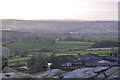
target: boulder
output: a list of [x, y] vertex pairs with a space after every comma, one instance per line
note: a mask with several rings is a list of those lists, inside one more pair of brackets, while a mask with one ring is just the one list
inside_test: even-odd
[[107, 70], [108, 69], [110, 68], [108, 67], [96, 67], [94, 70], [95, 74], [96, 73]]
[[110, 76], [117, 71], [118, 71], [118, 67], [113, 67], [105, 71], [105, 75], [108, 76]]
[[18, 73], [3, 73], [2, 76], [2, 78], [31, 78], [33, 77], [28, 74]]
[[102, 78], [106, 78], [106, 76], [102, 73], [100, 74], [95, 78], [99, 78], [97, 79]]
[[59, 76], [54, 76], [51, 78], [59, 78]]
[[9, 49], [5, 47], [1, 46], [0, 47], [0, 52], [1, 50], [0, 55], [0, 64], [3, 64], [1, 65], [0, 65], [0, 69], [2, 69], [7, 65], [7, 61], [9, 56]]
[[49, 70], [42, 74], [36, 76], [36, 78], [40, 78], [46, 76], [51, 77], [55, 76], [59, 76], [63, 74], [65, 72], [63, 70], [57, 69], [53, 69]]
[[9, 57], [9, 49], [5, 47], [1, 46], [0, 47], [2, 50], [2, 57], [7, 58]]
[[4, 67], [6, 68], [2, 69], [2, 73], [11, 73], [12, 72], [17, 73], [19, 72], [14, 69], [9, 67]]
[[108, 78], [118, 78], [120, 76], [118, 75], [119, 73], [117, 70], [116, 72], [109, 76]]
[[91, 78], [96, 76], [97, 74], [98, 73], [94, 73], [93, 70], [95, 68], [80, 68], [82, 69], [77, 69], [73, 71], [65, 73], [64, 76], [64, 78]]
[[[107, 78], [120, 78], [120, 68], [119, 67], [116, 67], [112, 68], [112, 72], [111, 70], [112, 74]], [[114, 69], [114, 70], [113, 71], [113, 69]]]

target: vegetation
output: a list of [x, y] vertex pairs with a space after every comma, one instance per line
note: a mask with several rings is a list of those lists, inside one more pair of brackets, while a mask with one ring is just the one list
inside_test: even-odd
[[97, 43], [92, 45], [93, 47], [98, 48], [111, 47], [118, 47], [118, 42], [116, 41], [105, 40], [103, 41], [97, 42]]
[[[45, 71], [47, 67], [47, 64], [45, 58], [40, 55], [36, 55], [38, 56], [32, 56], [28, 63], [28, 68], [29, 66], [30, 73], [41, 72], [41, 71]], [[36, 62], [37, 62], [37, 63], [36, 64]]]
[[21, 58], [22, 57], [14, 59], [9, 60], [9, 62], [12, 62], [23, 61], [31, 59], [29, 57]]
[[2, 20], [3, 24], [3, 29], [7, 27], [9, 27], [13, 30], [24, 32], [28, 32], [43, 33], [68, 33], [72, 32], [75, 33], [76, 36], [76, 32], [81, 33], [78, 35], [89, 35], [87, 34], [94, 35], [115, 35], [119, 32], [116, 31], [118, 31], [118, 27], [116, 26], [118, 26], [117, 21], [82, 21], [76, 20], [78, 21], [72, 20], [68, 21], [62, 20], [64, 21], [60, 20], [61, 21], [57, 20]]
[[[12, 55], [12, 52], [14, 54], [18, 54], [16, 55], [24, 53], [24, 55], [33, 51], [39, 51], [46, 52], [50, 52], [54, 50], [65, 51], [65, 50], [74, 49], [79, 49], [88, 48], [94, 43], [89, 42], [85, 42], [75, 41], [57, 41], [57, 42], [53, 44], [54, 43], [46, 43], [48, 42], [44, 43], [12, 43], [5, 46], [8, 47], [10, 50]], [[26, 53], [24, 52], [27, 51]]]
[[[35, 75], [40, 74], [46, 71], [48, 66], [47, 67], [48, 63], [52, 63], [51, 69], [52, 68], [58, 68], [68, 70], [72, 70], [84, 67], [84, 66], [71, 66], [67, 67], [65, 63], [69, 63], [67, 62], [73, 63], [75, 62], [78, 55], [84, 55], [90, 53], [94, 54], [98, 54], [99, 56], [103, 56], [108, 57], [108, 53], [113, 53], [116, 51], [114, 50], [104, 50], [88, 51], [85, 49], [92, 48], [96, 48], [113, 47], [117, 47], [118, 41], [118, 33], [117, 22], [115, 21], [46, 21], [42, 20], [44, 21], [21, 20], [1, 20], [3, 21], [3, 25], [2, 38], [3, 43], [0, 43], [0, 45], [2, 45], [9, 48], [10, 50], [10, 58], [8, 62], [8, 66], [13, 68], [17, 70], [33, 74]], [[52, 78], [47, 76], [42, 76], [43, 80], [47, 79], [48, 78], [52, 80], [54, 80]], [[69, 57], [69, 58], [64, 57], [69, 55], [75, 57], [73, 58]], [[9, 28], [12, 30], [7, 30], [7, 28]], [[20, 67], [28, 67], [26, 68], [22, 68]], [[57, 76], [61, 74], [57, 74], [56, 76]], [[74, 80], [72, 79], [67, 79], [70, 80]], [[91, 80], [89, 79], [84, 79], [87, 80]], [[60, 66], [64, 64], [62, 67]]]
[[84, 51], [80, 50], [82, 51], [72, 51], [60, 52], [57, 54], [56, 53], [57, 56], [62, 55], [78, 55], [80, 53], [82, 55], [89, 54], [87, 53], [100, 54], [104, 54], [105, 55], [107, 53], [111, 53], [115, 51], [111, 50], [105, 50], [93, 51]]

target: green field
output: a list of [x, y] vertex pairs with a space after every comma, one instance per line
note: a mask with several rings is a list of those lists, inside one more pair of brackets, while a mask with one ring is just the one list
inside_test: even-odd
[[94, 44], [93, 42], [89, 42], [75, 41], [57, 41], [54, 43], [47, 42], [39, 43], [41, 42], [37, 43], [38, 42], [30, 43], [26, 42], [22, 43], [11, 43], [6, 45], [6, 48], [7, 46], [10, 50], [10, 53], [13, 54], [15, 54], [17, 52], [21, 52], [21, 53], [25, 51], [32, 51], [34, 52], [30, 52], [24, 57], [19, 56], [21, 55], [16, 55], [9, 60], [8, 66], [12, 65], [13, 64], [18, 66], [25, 65], [27, 63], [31, 56], [40, 54], [42, 57], [42, 54], [40, 53], [43, 53], [45, 57], [46, 56], [50, 56], [52, 52], [36, 52], [37, 51], [45, 48], [49, 49], [53, 49], [53, 50], [57, 51], [55, 55], [59, 56], [62, 55], [73, 55], [75, 56], [79, 54], [80, 53], [82, 55], [90, 53], [97, 54], [99, 54], [101, 56], [107, 56], [106, 52], [107, 53], [111, 53], [114, 51], [110, 50], [106, 50], [92, 51], [85, 51], [80, 49], [82, 49], [91, 48], [92, 44]]
[[[57, 56], [62, 55], [78, 55], [80, 53], [82, 55], [90, 53], [97, 54], [102, 54], [102, 56], [104, 56], [107, 54], [105, 53], [112, 53], [114, 51], [110, 50], [102, 50], [98, 51], [71, 51], [61, 52], [63, 53], [59, 52], [60, 53], [56, 54]], [[103, 55], [103, 54], [104, 54], [104, 55]]]
[[[55, 43], [47, 43], [49, 42], [43, 43], [12, 43], [5, 46], [8, 47], [10, 50], [11, 54], [18, 52], [29, 51], [34, 51], [39, 50], [45, 48], [47, 48], [55, 50], [59, 50], [60, 53], [64, 53], [64, 52], [69, 50], [72, 49], [70, 50], [79, 49], [88, 48], [92, 46], [90, 45], [94, 44], [90, 42], [86, 42], [74, 41], [58, 41]], [[9, 60], [9, 65], [13, 64], [14, 63], [16, 65], [21, 65], [25, 64], [27, 60], [29, 60], [32, 55], [36, 54], [40, 54], [42, 52], [31, 52], [33, 53], [29, 53], [26, 57], [21, 58], [23, 57], [17, 56], [13, 56], [15, 57]], [[50, 54], [51, 52], [46, 53], [48, 52], [43, 52], [44, 54], [45, 56], [45, 54], [49, 56], [50, 56]], [[70, 54], [72, 55], [76, 55], [78, 54], [70, 53], [68, 54], [69, 56]], [[61, 54], [63, 55], [67, 55], [67, 54]], [[59, 55], [60, 55], [60, 54], [56, 54]]]
[[23, 52], [24, 51], [33, 51], [40, 50], [44, 48], [46, 48], [53, 49], [63, 51], [70, 49], [80, 49], [92, 47], [90, 46], [94, 43], [89, 42], [86, 42], [74, 41], [59, 41], [55, 43], [46, 43], [48, 42], [44, 43], [12, 43], [5, 46], [9, 48], [11, 53], [15, 53], [17, 51]]
[[109, 53], [114, 51], [110, 50], [105, 50], [93, 51], [84, 51], [80, 50], [82, 51], [71, 51], [61, 52], [63, 53], [74, 54], [79, 53], [83, 54], [92, 53], [96, 54], [105, 53]]
[[31, 59], [28, 57], [24, 57], [26, 58], [18, 58], [9, 60], [9, 62], [12, 62], [23, 61]]
[[[97, 54], [100, 56], [107, 56], [107, 52], [108, 53], [114, 52], [111, 50], [102, 50], [98, 51], [69, 51], [65, 53], [66, 52], [54, 54], [57, 56], [64, 55], [72, 55], [77, 56], [79, 52], [82, 56], [83, 55], [90, 53]], [[25, 65], [23, 64], [27, 63], [27, 61], [31, 58], [29, 57], [35, 54], [40, 54], [40, 52], [36, 52], [32, 53], [29, 53], [31, 54], [26, 57], [21, 58], [23, 57], [15, 57], [14, 59], [10, 59], [9, 62], [8, 66], [9, 64], [9, 66], [14, 63], [14, 65]], [[50, 53], [44, 53], [45, 55], [50, 56]]]

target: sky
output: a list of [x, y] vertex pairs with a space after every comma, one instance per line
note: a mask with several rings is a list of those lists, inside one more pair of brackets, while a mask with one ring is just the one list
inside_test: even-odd
[[34, 20], [43, 20], [50, 19], [48, 20], [59, 19], [64, 19], [81, 20], [118, 20], [118, 1], [120, 0], [0, 0], [0, 19], [17, 19]]

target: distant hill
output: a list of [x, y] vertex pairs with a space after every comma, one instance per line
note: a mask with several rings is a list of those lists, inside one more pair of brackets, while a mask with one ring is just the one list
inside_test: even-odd
[[21, 20], [9, 19], [6, 19], [2, 20], [2, 28], [5, 29], [18, 31], [23, 32], [32, 32], [47, 33], [74, 33], [79, 34], [77, 33], [84, 34], [93, 34], [98, 35], [96, 34], [101, 35], [116, 35], [118, 32], [118, 25], [117, 21], [87, 21], [71, 20]]

